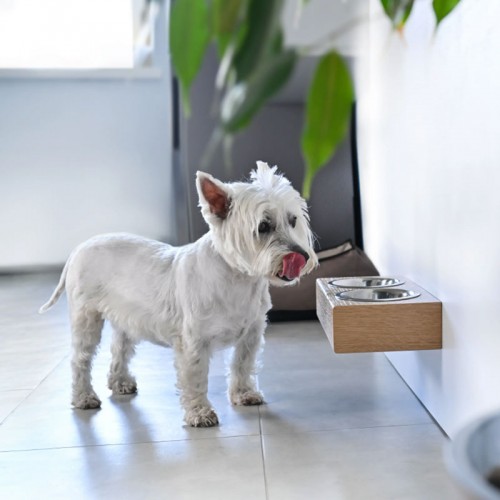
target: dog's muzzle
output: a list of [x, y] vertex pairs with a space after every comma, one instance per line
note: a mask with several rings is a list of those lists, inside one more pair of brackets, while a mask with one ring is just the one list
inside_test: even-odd
[[282, 262], [282, 267], [278, 274], [279, 278], [285, 281], [292, 281], [300, 276], [301, 272], [303, 268], [306, 264], [309, 258], [309, 256], [306, 252], [298, 248], [293, 251], [285, 255]]

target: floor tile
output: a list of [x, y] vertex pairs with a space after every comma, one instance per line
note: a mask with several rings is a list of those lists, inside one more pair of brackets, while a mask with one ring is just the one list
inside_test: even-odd
[[30, 394], [30, 391], [24, 390], [14, 390], [10, 391], [0, 391], [0, 425], [8, 415]]
[[139, 390], [136, 396], [113, 397], [106, 385], [108, 354], [100, 353], [94, 367], [94, 386], [102, 401], [102, 408], [98, 410], [77, 410], [70, 406], [70, 368], [69, 359], [65, 359], [10, 415], [0, 427], [0, 451], [92, 445], [117, 444], [186, 439], [198, 439], [259, 434], [259, 410], [255, 407], [234, 407], [227, 400], [225, 375], [211, 375], [209, 382], [209, 398], [218, 414], [220, 422], [218, 427], [206, 429], [194, 429], [185, 425], [175, 386], [175, 374], [172, 367], [171, 351], [159, 348], [165, 359], [157, 355], [142, 359], [138, 352], [139, 365], [147, 363], [147, 368], [135, 369]]
[[21, 351], [22, 355], [0, 352], [0, 391], [13, 390], [32, 390], [36, 388], [40, 382], [50, 374], [62, 360], [66, 356], [66, 352], [59, 353], [55, 352], [45, 353], [47, 352]]
[[290, 434], [267, 435], [263, 437], [268, 495], [269, 500], [302, 500], [309, 498], [316, 500], [366, 500], [419, 500], [423, 499], [458, 500], [463, 498], [457, 488], [447, 476], [442, 459], [442, 449], [445, 439], [432, 423], [422, 425], [356, 429]]
[[383, 354], [350, 354], [334, 355], [318, 322], [296, 323], [287, 329], [284, 325], [273, 329], [268, 336], [264, 356], [264, 365], [259, 377], [260, 385], [266, 396], [266, 404], [261, 410], [263, 434], [270, 434], [280, 432], [297, 432], [343, 428], [357, 428], [390, 425], [402, 425], [431, 422], [429, 415], [402, 381]]
[[36, 310], [49, 298], [59, 278], [58, 273], [38, 276], [0, 277], [0, 498], [40, 498], [40, 492], [51, 498], [102, 498], [249, 499], [292, 500], [296, 498], [373, 499], [461, 499], [444, 469], [441, 454], [444, 437], [383, 354], [334, 355], [318, 321], [269, 324], [258, 382], [268, 402], [263, 407], [232, 407], [226, 396], [226, 363], [231, 351], [216, 352], [212, 361], [209, 382], [209, 396], [218, 413], [222, 425], [209, 429], [195, 429], [185, 426], [176, 391], [172, 351], [145, 343], [139, 345], [131, 366], [140, 387], [135, 397], [113, 397], [106, 386], [111, 328], [106, 325], [101, 346], [94, 364], [94, 385], [103, 402], [101, 410], [90, 411], [74, 410], [70, 404], [70, 353], [71, 339], [65, 295], [47, 314], [39, 315]]
[[212, 500], [262, 500], [266, 498], [263, 474], [262, 453], [259, 437], [235, 437], [220, 439], [208, 439], [196, 441], [177, 441], [165, 443], [147, 443], [124, 446], [96, 446], [34, 451], [0, 453], [0, 495], [6, 499], [50, 498], [54, 500], [63, 499], [104, 499], [123, 498], [128, 500], [139, 499], [171, 498], [177, 500], [193, 500], [197, 499]]
[[57, 279], [55, 274], [47, 275], [2, 276], [0, 280], [0, 337], [1, 341], [0, 360], [0, 390], [33, 390], [56, 367], [67, 354], [71, 341], [67, 316], [65, 296], [53, 314], [39, 315], [37, 310], [51, 294]]

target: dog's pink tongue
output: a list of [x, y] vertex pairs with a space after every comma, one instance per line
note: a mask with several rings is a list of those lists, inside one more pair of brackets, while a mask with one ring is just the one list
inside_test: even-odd
[[284, 256], [283, 261], [283, 269], [279, 276], [285, 276], [287, 279], [292, 280], [300, 276], [300, 272], [306, 263], [306, 260], [304, 256], [298, 253], [293, 252], [288, 254]]

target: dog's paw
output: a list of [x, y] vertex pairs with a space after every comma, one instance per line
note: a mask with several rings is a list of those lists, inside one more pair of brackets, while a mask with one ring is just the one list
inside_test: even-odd
[[217, 426], [219, 423], [218, 416], [212, 408], [206, 407], [202, 407], [189, 410], [185, 416], [185, 422], [189, 425], [193, 427], [210, 427]]
[[130, 378], [128, 379], [124, 379], [112, 381], [113, 380], [108, 380], [108, 386], [112, 391], [114, 395], [128, 395], [137, 393], [137, 384], [134, 378]]
[[259, 405], [263, 404], [264, 400], [263, 394], [259, 391], [251, 390], [245, 391], [235, 391], [230, 394], [230, 400], [233, 405], [242, 406], [248, 406]]
[[72, 403], [75, 408], [82, 409], [96, 409], [101, 407], [101, 401], [95, 393], [85, 393], [73, 397]]

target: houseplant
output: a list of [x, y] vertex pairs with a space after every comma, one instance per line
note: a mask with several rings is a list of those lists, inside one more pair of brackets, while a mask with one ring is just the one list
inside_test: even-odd
[[[188, 117], [190, 113], [189, 90], [199, 71], [208, 46], [212, 43], [216, 45], [219, 58], [218, 74], [214, 86], [214, 101], [218, 124], [213, 137], [214, 142], [227, 141], [248, 125], [266, 102], [281, 89], [290, 78], [299, 58], [311, 55], [308, 50], [286, 47], [283, 42], [282, 13], [286, 0], [174, 0], [171, 7], [169, 33], [173, 69], [179, 81], [184, 112]], [[307, 97], [305, 120], [301, 141], [305, 172], [302, 193], [308, 199], [314, 176], [330, 159], [347, 132], [354, 98], [354, 88], [346, 62], [333, 45], [325, 47], [324, 52], [318, 60]], [[414, 0], [379, 0], [394, 29], [402, 33], [413, 8]], [[456, 6], [460, 0], [433, 0], [432, 4], [437, 26]], [[296, 0], [302, 4], [307, 4], [309, 0]]]

